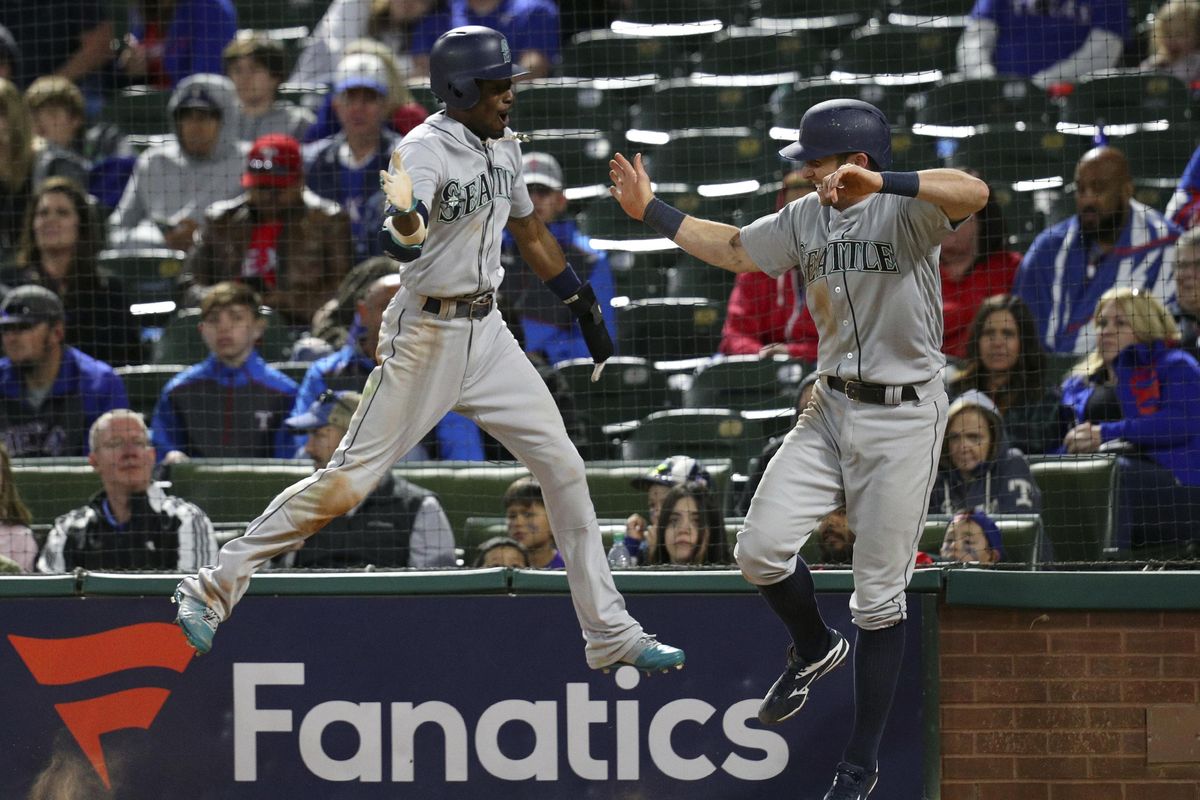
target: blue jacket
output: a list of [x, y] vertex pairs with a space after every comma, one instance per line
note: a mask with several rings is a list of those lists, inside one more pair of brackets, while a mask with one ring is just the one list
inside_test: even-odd
[[108, 364], [97, 360], [74, 348], [63, 347], [62, 360], [58, 375], [47, 396], [38, 408], [31, 407], [25, 399], [24, 383], [20, 372], [7, 357], [0, 360], [0, 433], [11, 457], [72, 456], [86, 455], [89, 451], [88, 431], [97, 418], [109, 410], [130, 407], [123, 381]]
[[[1193, 486], [1200, 485], [1200, 363], [1190, 355], [1161, 341], [1132, 345], [1121, 352], [1115, 361], [1116, 389], [1124, 419], [1100, 424], [1102, 441], [1123, 440], [1134, 445], [1161, 467], [1169, 469], [1180, 483]], [[1077, 422], [1085, 421], [1085, 408], [1095, 386], [1087, 377], [1075, 375], [1063, 384], [1063, 401], [1074, 410]]]
[[182, 372], [165, 385], [152, 417], [152, 437], [159, 460], [172, 450], [178, 450], [192, 457], [219, 458], [293, 458], [295, 451], [295, 436], [282, 424], [292, 410], [298, 384], [286, 375], [268, 366], [256, 350], [240, 368], [230, 368], [212, 356]]
[[[364, 353], [353, 340], [336, 351], [312, 363], [303, 378], [292, 410], [292, 415], [301, 415], [327, 389], [361, 392], [369, 375], [375, 366], [375, 361]], [[449, 412], [435, 427], [439, 456], [444, 460], [484, 461], [485, 457], [481, 432], [474, 422], [456, 412]]]
[[431, 34], [435, 37], [452, 28], [470, 25], [480, 25], [492, 28], [502, 33], [510, 45], [514, 60], [518, 60], [521, 53], [527, 50], [541, 51], [551, 61], [558, 61], [560, 48], [559, 9], [554, 0], [504, 0], [489, 14], [476, 14], [470, 9], [468, 0], [449, 0], [449, 10], [442, 30], [423, 27], [414, 32], [412, 43], [413, 52], [428, 52], [433, 42], [426, 42], [424, 37]]
[[383, 254], [378, 235], [384, 221], [385, 200], [378, 178], [379, 171], [388, 169], [392, 152], [399, 143], [400, 136], [386, 127], [381, 132], [379, 150], [362, 169], [347, 169], [340, 163], [339, 152], [346, 139], [344, 132], [303, 146], [307, 187], [322, 197], [339, 203], [349, 215], [356, 263], [368, 257]]
[[[237, 34], [236, 13], [231, 0], [179, 0], [175, 5], [175, 11], [167, 29], [163, 59], [163, 66], [172, 86], [192, 74], [202, 73], [225, 74], [221, 56], [224, 48]], [[145, 22], [135, 4], [131, 4], [129, 14], [130, 32], [139, 39], [145, 38]]]
[[1114, 286], [1147, 289], [1166, 305], [1172, 300], [1175, 290], [1172, 268], [1174, 242], [1182, 231], [1159, 212], [1137, 201], [1131, 201], [1129, 218], [1114, 249], [1096, 262], [1089, 277], [1088, 258], [1077, 215], [1073, 216], [1040, 233], [1021, 262], [1012, 291], [1023, 299], [1031, 311], [1046, 349], [1055, 353], [1087, 353], [1096, 341], [1090, 322], [1097, 302], [1104, 291]]

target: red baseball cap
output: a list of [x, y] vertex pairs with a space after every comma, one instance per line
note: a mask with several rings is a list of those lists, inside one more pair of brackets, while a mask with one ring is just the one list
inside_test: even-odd
[[243, 188], [264, 187], [285, 187], [299, 183], [302, 179], [302, 162], [299, 142], [293, 137], [283, 134], [267, 134], [255, 140], [249, 153], [245, 170], [241, 181]]

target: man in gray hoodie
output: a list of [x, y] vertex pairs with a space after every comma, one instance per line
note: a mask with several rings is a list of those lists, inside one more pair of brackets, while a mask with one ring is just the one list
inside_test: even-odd
[[240, 182], [244, 164], [244, 152], [238, 141], [239, 113], [233, 85], [227, 77], [213, 74], [195, 74], [181, 81], [171, 96], [167, 109], [177, 136], [159, 145], [151, 147], [140, 155], [118, 206], [109, 219], [109, 246], [115, 248], [167, 247], [188, 252], [193, 246], [193, 235], [203, 220], [205, 211], [212, 203], [234, 197], [242, 193]]

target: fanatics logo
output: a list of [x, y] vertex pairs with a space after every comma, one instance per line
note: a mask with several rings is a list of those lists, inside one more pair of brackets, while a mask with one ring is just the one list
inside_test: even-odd
[[[176, 625], [167, 623], [141, 623], [83, 636], [61, 639], [46, 639], [9, 635], [8, 639], [39, 685], [66, 686], [133, 669], [144, 668], [166, 668], [182, 674], [196, 654]], [[58, 703], [55, 709], [107, 788], [111, 785], [100, 737], [110, 732], [134, 728], [149, 729], [170, 693], [166, 688], [141, 687], [111, 693], [79, 701]]]

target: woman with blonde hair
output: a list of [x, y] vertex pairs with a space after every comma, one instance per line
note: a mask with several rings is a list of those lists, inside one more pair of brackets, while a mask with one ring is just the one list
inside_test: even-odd
[[14, 479], [11, 461], [7, 448], [0, 442], [0, 555], [12, 560], [25, 572], [32, 572], [38, 553], [38, 545], [29, 526], [32, 519], [31, 513], [21, 498]]
[[1169, 0], [1155, 11], [1150, 41], [1151, 54], [1141, 65], [1143, 69], [1166, 73], [1177, 78], [1193, 89], [1200, 88], [1194, 85], [1200, 81], [1200, 0]]
[[1093, 315], [1097, 331], [1096, 346], [1064, 382], [1063, 402], [1073, 411], [1076, 423], [1065, 436], [1062, 451], [1073, 455], [1110, 451], [1120, 453], [1117, 547], [1125, 549], [1151, 544], [1182, 545], [1200, 536], [1193, 531], [1200, 518], [1200, 362], [1178, 347], [1179, 331], [1176, 322], [1160, 301], [1142, 289], [1114, 288], [1103, 293]]

